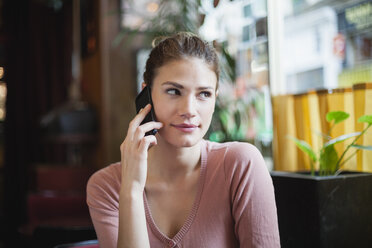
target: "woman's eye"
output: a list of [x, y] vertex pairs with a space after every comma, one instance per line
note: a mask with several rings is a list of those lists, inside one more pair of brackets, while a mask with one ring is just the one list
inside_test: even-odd
[[200, 96], [203, 98], [207, 98], [211, 97], [212, 94], [211, 93], [207, 91], [204, 91], [200, 93]]
[[176, 89], [168, 89], [166, 90], [167, 94], [174, 95], [180, 95], [180, 91]]

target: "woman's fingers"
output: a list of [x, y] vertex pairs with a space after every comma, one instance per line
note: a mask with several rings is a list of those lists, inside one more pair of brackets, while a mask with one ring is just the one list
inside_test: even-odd
[[141, 109], [135, 117], [129, 124], [128, 130], [127, 133], [127, 137], [129, 137], [131, 141], [132, 139], [134, 134], [137, 128], [144, 119], [149, 112], [151, 108], [151, 105], [149, 104], [144, 107], [146, 108]]
[[[149, 122], [137, 127], [134, 133], [131, 138], [126, 137], [122, 144], [121, 143], [120, 150], [123, 152], [126, 148], [133, 147], [129, 149], [133, 149], [136, 150], [140, 146], [141, 140], [142, 139], [147, 137], [149, 136], [145, 136], [146, 133], [154, 129], [159, 129], [163, 127], [163, 124], [160, 122]], [[151, 136], [155, 136], [153, 135], [148, 135]]]
[[162, 123], [153, 121], [145, 123], [141, 125], [142, 122], [151, 109], [151, 104], [146, 104], [145, 108], [141, 109], [134, 119], [130, 122], [129, 127], [127, 133], [127, 137], [130, 141], [135, 142], [140, 140], [145, 134], [146, 133], [154, 129], [159, 129], [163, 126]]
[[151, 105], [147, 105], [144, 109], [141, 110], [131, 122], [129, 126], [127, 135], [120, 147], [121, 154], [122, 174], [122, 178], [127, 178], [124, 180], [128, 185], [131, 184], [140, 185], [141, 189], [145, 187], [144, 186], [146, 181], [147, 171], [147, 162], [148, 150], [151, 145], [156, 145], [157, 141], [156, 136], [152, 135], [145, 136], [146, 133], [154, 129], [159, 129], [163, 127], [162, 123], [153, 121], [145, 123], [141, 125], [142, 121], [151, 109]]
[[140, 126], [138, 126], [133, 136], [132, 141], [137, 141], [143, 138], [147, 132], [148, 132], [154, 129], [158, 129], [162, 128], [163, 124], [160, 122], [148, 122], [144, 124], [143, 124]]
[[152, 104], [147, 104], [144, 108], [140, 110], [133, 120], [131, 122], [132, 125], [135, 126], [139, 126], [142, 121], [143, 121], [146, 116], [150, 111], [152, 106], [150, 105]]
[[151, 145], [155, 145], [157, 144], [157, 140], [155, 136], [153, 135], [148, 135], [141, 139], [141, 141], [139, 147], [139, 152], [145, 154], [147, 154], [147, 151]]
[[135, 133], [137, 129], [150, 111], [152, 106], [150, 105], [152, 104], [148, 104], [144, 107], [146, 108], [141, 109], [137, 115], [135, 117], [129, 124], [128, 132], [127, 133], [127, 137], [129, 137], [131, 141], [132, 140], [133, 140], [134, 133]]

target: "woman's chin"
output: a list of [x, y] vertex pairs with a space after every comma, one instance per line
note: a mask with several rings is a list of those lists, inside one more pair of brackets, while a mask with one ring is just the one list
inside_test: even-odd
[[167, 142], [174, 146], [178, 148], [184, 148], [191, 147], [197, 144], [200, 140], [196, 140], [195, 138], [193, 139], [182, 139], [172, 140], [169, 142]]
[[180, 148], [185, 147], [190, 147], [194, 146], [199, 143], [202, 138], [197, 135], [197, 137], [194, 135], [186, 135], [188, 136], [180, 135], [173, 135], [169, 137], [165, 136], [163, 136], [160, 132], [159, 135], [163, 141], [175, 147]]

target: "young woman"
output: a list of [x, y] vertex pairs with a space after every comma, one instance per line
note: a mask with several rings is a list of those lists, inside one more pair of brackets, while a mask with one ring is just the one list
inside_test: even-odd
[[[151, 104], [142, 109], [130, 123], [125, 140], [120, 146], [121, 161], [102, 169], [94, 174], [88, 182], [87, 191], [87, 201], [100, 245], [104, 248], [119, 247], [187, 247], [191, 248], [202, 247], [218, 248], [237, 247], [262, 247], [269, 248], [280, 247], [274, 192], [271, 179], [260, 152], [253, 146], [247, 143], [233, 142], [221, 144], [203, 140], [211, 121], [218, 92], [218, 59], [212, 46], [194, 35], [187, 33], [179, 33], [162, 40], [154, 47], [147, 61], [144, 76], [144, 84], [150, 87], [157, 122], [150, 122], [140, 125], [142, 121], [151, 108]], [[144, 135], [153, 128], [159, 130], [156, 135]]]

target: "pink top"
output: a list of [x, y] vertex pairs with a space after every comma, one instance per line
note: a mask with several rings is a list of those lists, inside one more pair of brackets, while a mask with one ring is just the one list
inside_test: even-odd
[[[254, 146], [247, 143], [233, 142], [221, 144], [203, 140], [201, 144], [201, 169], [197, 195], [190, 213], [186, 221], [178, 233], [173, 237], [167, 237], [159, 230], [151, 215], [150, 209], [144, 193], [144, 201], [149, 238], [151, 247], [209, 247], [213, 248], [242, 247], [259, 247], [272, 248], [280, 246], [274, 191], [272, 181], [260, 152]], [[87, 186], [87, 201], [98, 238], [101, 247], [106, 248], [116, 247], [118, 234], [119, 194], [121, 175], [121, 163], [116, 163], [100, 170], [91, 177]]]

